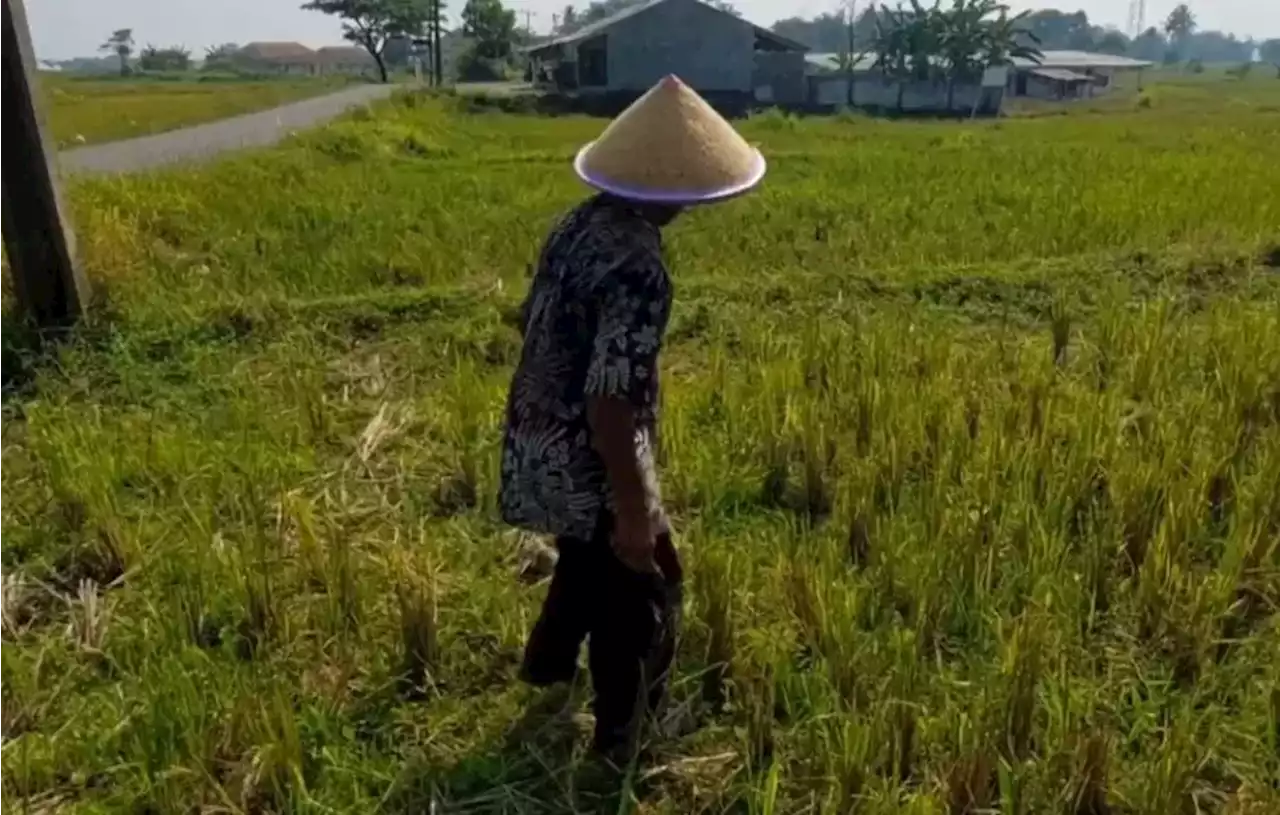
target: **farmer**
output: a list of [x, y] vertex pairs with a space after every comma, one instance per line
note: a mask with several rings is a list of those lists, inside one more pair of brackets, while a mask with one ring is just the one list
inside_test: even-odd
[[764, 177], [765, 161], [702, 98], [672, 75], [643, 95], [576, 156], [575, 172], [599, 191], [560, 220], [545, 243], [523, 312], [524, 349], [510, 389], [502, 455], [500, 505], [504, 520], [515, 527], [555, 536], [559, 556], [545, 603], [526, 648], [521, 678], [540, 687], [574, 679], [580, 646], [588, 638], [596, 723], [593, 747], [613, 760], [630, 758], [643, 721], [661, 701], [673, 655], [681, 602], [681, 568], [660, 499], [654, 461], [658, 399], [658, 356], [671, 305], [672, 287], [662, 257], [661, 231], [687, 206], [724, 200], [749, 190]]

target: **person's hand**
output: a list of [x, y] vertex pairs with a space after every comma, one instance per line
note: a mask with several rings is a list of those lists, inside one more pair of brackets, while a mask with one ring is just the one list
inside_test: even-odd
[[637, 512], [619, 513], [615, 521], [612, 545], [616, 556], [627, 566], [635, 571], [644, 573], [658, 571], [654, 560], [655, 536], [648, 512]]

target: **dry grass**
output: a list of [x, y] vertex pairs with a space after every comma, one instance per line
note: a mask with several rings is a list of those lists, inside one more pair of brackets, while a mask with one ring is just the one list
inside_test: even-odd
[[542, 593], [519, 582], [530, 555], [493, 517], [499, 418], [519, 340], [512, 328], [529, 264], [552, 216], [581, 196], [567, 161], [599, 122], [461, 113], [445, 102], [408, 98], [266, 152], [192, 172], [82, 182], [72, 193], [90, 271], [104, 286], [108, 317], [51, 357], [21, 357], [7, 337], [4, 439], [4, 782], [9, 801], [73, 811], [810, 812], [1262, 813], [1280, 807], [1280, 343], [1280, 162], [1275, 111], [1226, 103], [1219, 117], [1144, 111], [976, 124], [807, 121], [767, 116], [743, 128], [770, 156], [771, 175], [758, 196], [690, 215], [670, 231], [678, 304], [665, 356], [664, 483], [692, 575], [670, 736], [621, 788], [582, 756], [580, 694], [543, 702], [513, 681], [521, 644]]

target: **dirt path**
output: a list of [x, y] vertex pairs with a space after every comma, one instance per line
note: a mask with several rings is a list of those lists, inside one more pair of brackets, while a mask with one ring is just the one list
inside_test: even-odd
[[394, 87], [390, 85], [361, 85], [323, 96], [292, 103], [268, 110], [149, 136], [68, 150], [60, 153], [59, 162], [63, 172], [125, 173], [154, 168], [168, 164], [208, 160], [225, 151], [270, 145], [282, 139], [294, 130], [323, 123], [354, 107], [387, 97]]

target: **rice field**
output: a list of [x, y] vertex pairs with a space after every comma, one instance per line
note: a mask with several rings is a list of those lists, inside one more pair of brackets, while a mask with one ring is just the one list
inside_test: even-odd
[[290, 78], [254, 80], [214, 76], [190, 79], [162, 78], [112, 79], [89, 79], [45, 73], [40, 76], [45, 95], [45, 112], [51, 138], [58, 147], [65, 148], [148, 135], [270, 108], [337, 89], [350, 80], [326, 78]]
[[677, 304], [664, 355], [663, 481], [690, 578], [678, 677], [652, 760], [619, 781], [585, 756], [587, 688], [542, 695], [515, 682], [519, 653], [544, 589], [522, 577], [535, 551], [495, 520], [499, 420], [519, 341], [514, 324], [538, 244], [556, 215], [583, 197], [568, 162], [601, 121], [509, 115], [472, 102], [407, 95], [276, 148], [193, 170], [78, 181], [69, 194], [87, 267], [100, 292], [99, 317], [59, 350], [34, 353], [6, 318], [3, 425], [3, 777], [7, 807], [53, 812], [846, 813], [1271, 813], [1280, 810], [1280, 131], [1279, 84], [1212, 108], [1144, 108], [966, 124], [759, 116], [742, 126], [772, 162], [766, 185], [751, 198], [689, 214], [668, 230]]

